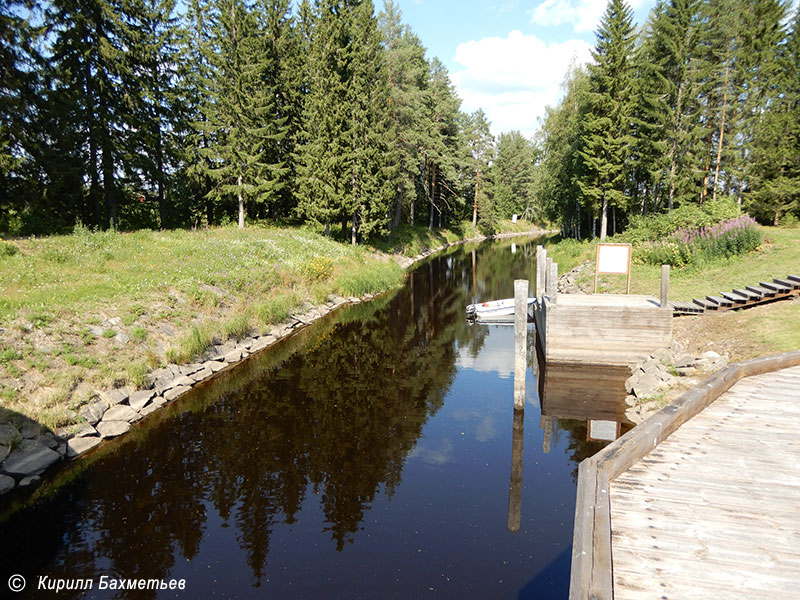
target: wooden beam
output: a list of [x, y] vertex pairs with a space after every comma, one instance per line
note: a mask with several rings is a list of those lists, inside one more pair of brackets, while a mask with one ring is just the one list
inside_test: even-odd
[[745, 287], [747, 290], [758, 294], [762, 297], [774, 297], [777, 293], [775, 290], [757, 286], [751, 286], [749, 285]]

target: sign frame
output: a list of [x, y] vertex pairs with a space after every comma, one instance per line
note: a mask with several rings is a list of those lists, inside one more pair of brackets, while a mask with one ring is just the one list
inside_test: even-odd
[[594, 293], [597, 293], [598, 278], [598, 274], [627, 274], [626, 294], [630, 294], [632, 244], [628, 243], [597, 243], [596, 248], [594, 288]]

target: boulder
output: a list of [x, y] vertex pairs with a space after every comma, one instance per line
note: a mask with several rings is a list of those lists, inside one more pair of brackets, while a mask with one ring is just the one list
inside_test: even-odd
[[207, 361], [204, 365], [204, 367], [212, 371], [213, 374], [225, 368], [225, 363], [221, 361]]
[[188, 376], [202, 369], [204, 364], [196, 363], [191, 363], [193, 364], [182, 365], [179, 369], [181, 375]]
[[67, 447], [66, 454], [68, 458], [73, 458], [95, 447], [102, 441], [100, 437], [82, 437], [78, 438], [73, 438], [67, 441]]
[[119, 420], [114, 421], [110, 420], [104, 420], [97, 424], [97, 430], [100, 436], [104, 439], [118, 436], [128, 432], [130, 429], [130, 422]]
[[185, 375], [180, 375], [173, 380], [173, 387], [184, 386], [190, 386], [194, 384], [194, 380], [189, 377]]
[[161, 396], [156, 396], [152, 401], [140, 410], [140, 414], [144, 417], [156, 411], [166, 404], [167, 401]]
[[130, 395], [129, 402], [131, 408], [138, 411], [142, 409], [151, 399], [156, 393], [152, 390], [140, 390]]
[[98, 398], [81, 407], [78, 415], [91, 425], [94, 425], [99, 422], [105, 412], [110, 407], [107, 401]]
[[11, 477], [4, 475], [0, 474], [0, 495], [4, 494], [12, 490], [15, 486], [15, 480]]
[[166, 401], [171, 401], [187, 392], [191, 389], [189, 386], [177, 386], [166, 391], [163, 396]]
[[14, 440], [19, 439], [22, 437], [20, 433], [14, 425], [10, 423], [4, 423], [0, 425], [0, 445], [10, 446], [13, 439]]
[[652, 374], [646, 373], [638, 377], [638, 378], [633, 387], [633, 392], [639, 399], [656, 395], [662, 389], [663, 385], [662, 381]]
[[234, 363], [240, 361], [242, 357], [242, 353], [240, 349], [235, 349], [230, 351], [224, 355], [224, 361], [227, 363]]
[[131, 407], [127, 405], [120, 405], [122, 404], [113, 406], [104, 414], [102, 423], [104, 421], [126, 421], [130, 423], [134, 422], [140, 419], [141, 415]]
[[125, 387], [102, 391], [98, 394], [100, 398], [106, 400], [110, 406], [122, 403], [129, 398], [131, 391], [126, 385]]
[[8, 474], [25, 476], [38, 474], [42, 472], [50, 466], [61, 459], [61, 456], [55, 451], [35, 441], [29, 440], [25, 440], [18, 449], [13, 452], [5, 461], [2, 466], [3, 471]]
[[9, 447], [8, 447], [4, 445], [0, 444], [0, 464], [9, 455], [10, 451]]
[[191, 379], [195, 382], [199, 382], [204, 380], [212, 376], [213, 372], [207, 368], [203, 368], [203, 369], [191, 375]]
[[88, 437], [97, 436], [98, 434], [96, 429], [91, 425], [85, 423], [73, 434], [72, 438]]
[[21, 436], [25, 439], [34, 439], [38, 438], [41, 433], [42, 427], [38, 423], [31, 421], [26, 421], [23, 425], [20, 431]]
[[37, 475], [34, 475], [25, 477], [19, 482], [18, 487], [26, 487], [37, 484], [41, 482], [41, 477]]
[[53, 433], [47, 431], [38, 438], [39, 443], [44, 445], [51, 449], [55, 450], [59, 447], [60, 440], [57, 439]]

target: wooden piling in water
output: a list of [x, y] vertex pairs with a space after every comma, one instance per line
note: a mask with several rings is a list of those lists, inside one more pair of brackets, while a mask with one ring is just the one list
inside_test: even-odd
[[515, 367], [514, 390], [514, 404], [515, 410], [524, 410], [525, 392], [525, 379], [527, 363], [527, 357], [526, 353], [527, 345], [528, 295], [529, 282], [525, 280], [515, 280], [514, 284], [515, 300]]

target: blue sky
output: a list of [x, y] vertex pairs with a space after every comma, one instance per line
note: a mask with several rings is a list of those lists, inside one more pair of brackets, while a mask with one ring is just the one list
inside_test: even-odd
[[[538, 121], [547, 105], [555, 105], [561, 96], [561, 84], [571, 60], [587, 62], [595, 41], [594, 33], [607, 4], [606, 0], [487, 0], [394, 0], [403, 13], [403, 20], [420, 38], [430, 57], [436, 56], [447, 66], [462, 102], [462, 110], [470, 112], [482, 107], [491, 122], [493, 133], [515, 129], [531, 136], [538, 128]], [[627, 0], [634, 11], [634, 22], [638, 26], [643, 24], [657, 0]], [[374, 0], [377, 13], [383, 8], [383, 0]]]

